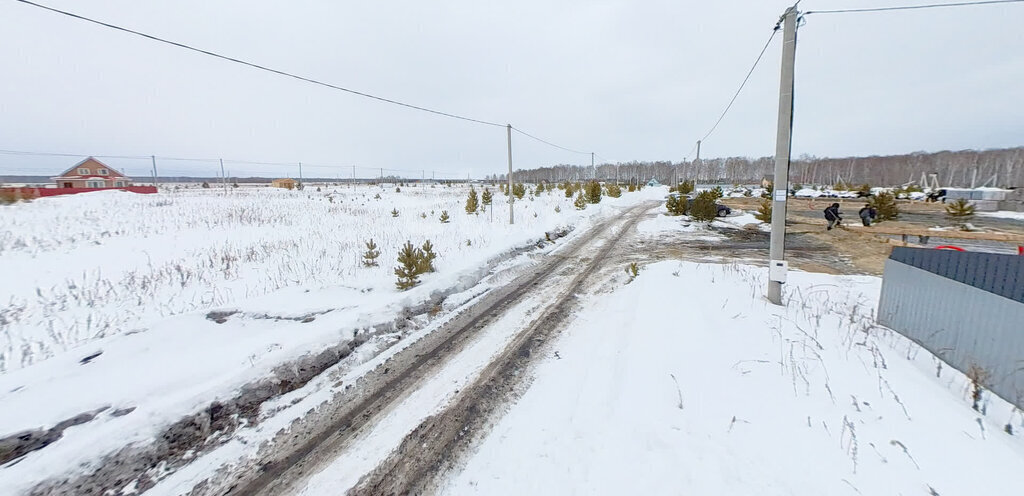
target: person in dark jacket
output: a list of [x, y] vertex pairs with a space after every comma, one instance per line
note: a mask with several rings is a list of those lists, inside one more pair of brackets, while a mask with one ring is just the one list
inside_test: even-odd
[[864, 226], [870, 226], [872, 221], [872, 220], [876, 218], [877, 212], [870, 204], [865, 204], [865, 206], [860, 209], [858, 214], [861, 219]]
[[840, 206], [839, 203], [834, 203], [825, 209], [824, 212], [825, 219], [828, 221], [828, 225], [827, 230], [831, 230], [835, 226], [840, 224], [842, 219], [841, 215], [839, 211]]

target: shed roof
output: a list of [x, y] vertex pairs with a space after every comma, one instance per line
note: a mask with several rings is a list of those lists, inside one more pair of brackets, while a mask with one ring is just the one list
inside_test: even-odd
[[998, 253], [972, 252], [905, 247], [894, 247], [889, 259], [899, 262], [1017, 301], [1024, 304], [1024, 256]]

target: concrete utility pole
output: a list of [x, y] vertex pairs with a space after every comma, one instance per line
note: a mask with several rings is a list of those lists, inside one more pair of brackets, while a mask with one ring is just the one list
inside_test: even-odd
[[[694, 168], [699, 167], [700, 157], [701, 140], [698, 140], [696, 144], [697, 149], [696, 150], [696, 157], [694, 163], [693, 161]], [[699, 176], [698, 171], [694, 170], [694, 177]], [[695, 183], [696, 185], [696, 181], [695, 179]]]
[[151, 155], [152, 163], [152, 168], [154, 187], [158, 187], [158, 176], [157, 167], [156, 163], [155, 156]]
[[795, 5], [786, 10], [783, 21], [784, 35], [782, 56], [776, 152], [774, 175], [774, 190], [772, 194], [772, 217], [770, 243], [770, 260], [768, 290], [768, 298], [773, 304], [782, 305], [782, 284], [786, 282], [787, 263], [785, 259], [785, 226], [788, 191], [788, 178], [790, 163], [792, 131], [794, 75], [798, 12]]
[[227, 191], [228, 191], [227, 187], [225, 171], [224, 170], [224, 166], [223, 159], [219, 159], [222, 177], [222, 184], [224, 191], [225, 195], [227, 195]]
[[593, 174], [593, 178], [596, 182], [596, 170], [594, 158], [595, 154], [593, 151], [591, 154], [592, 170]]
[[356, 166], [353, 165], [352, 168], [352, 178], [351, 185], [353, 188], [356, 180]]
[[512, 135], [512, 125], [508, 123], [507, 129], [508, 166], [509, 168], [508, 175], [508, 194], [510, 210], [510, 225], [514, 223], [514, 197], [512, 193], [513, 186], [512, 151], [512, 145], [511, 141]]
[[302, 166], [301, 162], [298, 163], [299, 175], [299, 190], [303, 189], [303, 183]]

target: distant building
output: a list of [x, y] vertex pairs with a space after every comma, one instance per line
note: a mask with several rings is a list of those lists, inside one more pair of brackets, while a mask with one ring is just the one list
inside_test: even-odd
[[280, 179], [274, 179], [272, 182], [272, 187], [278, 188], [289, 189], [289, 190], [297, 188], [298, 183], [295, 179], [287, 178], [282, 178]]
[[653, 178], [648, 181], [646, 185], [649, 187], [654, 187], [661, 186], [660, 182], [659, 182], [654, 178]]
[[132, 181], [120, 172], [92, 157], [89, 157], [70, 168], [59, 176], [53, 178], [57, 188], [72, 188], [87, 189], [116, 188], [132, 186]]

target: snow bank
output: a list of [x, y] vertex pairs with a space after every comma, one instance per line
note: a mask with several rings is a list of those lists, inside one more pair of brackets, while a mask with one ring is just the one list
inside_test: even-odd
[[754, 214], [740, 210], [736, 210], [734, 215], [716, 218], [714, 224], [721, 227], [732, 228], [743, 228], [748, 225], [756, 225], [761, 230], [770, 230], [770, 226], [763, 223], [754, 216]]
[[770, 306], [762, 296], [767, 270], [746, 266], [664, 262], [645, 267], [633, 283], [590, 303], [550, 351], [559, 353], [538, 366], [530, 389], [496, 425], [463, 470], [448, 482], [445, 494], [761, 494], [1018, 494], [1024, 463], [1024, 444], [1019, 436], [1003, 432], [1004, 424], [1021, 429], [1021, 416], [997, 398], [986, 395], [987, 416], [973, 411], [965, 394], [965, 377], [946, 367], [916, 345], [872, 322], [881, 281], [876, 278], [790, 272], [785, 289], [788, 307]]
[[980, 212], [976, 213], [980, 216], [1009, 219], [1016, 220], [1020, 220], [1024, 221], [1024, 212], [1004, 211], [998, 211], [994, 212]]

